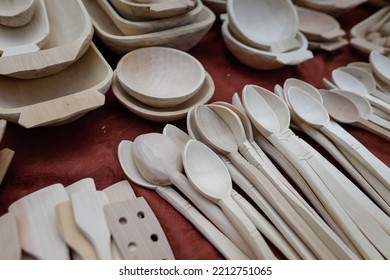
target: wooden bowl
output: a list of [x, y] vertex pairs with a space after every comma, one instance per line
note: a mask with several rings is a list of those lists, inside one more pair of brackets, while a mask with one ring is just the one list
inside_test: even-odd
[[18, 54], [34, 52], [39, 50], [47, 41], [50, 29], [46, 6], [44, 0], [36, 0], [36, 7], [33, 18], [25, 25], [20, 27], [11, 27], [0, 25], [0, 53], [1, 57], [17, 55]]
[[383, 44], [378, 41], [369, 39], [369, 34], [376, 31], [370, 31], [377, 25], [381, 26], [381, 22], [384, 21], [390, 22], [390, 17], [389, 19], [390, 11], [390, 6], [386, 6], [352, 27], [350, 33], [351, 37], [350, 42], [351, 46], [364, 55], [368, 56], [371, 51], [377, 51], [381, 53], [386, 53], [390, 52], [390, 44], [386, 45]]
[[37, 52], [21, 54], [12, 56], [0, 57], [0, 74], [17, 78], [28, 79], [43, 77], [57, 73], [61, 71], [79, 59], [88, 49], [92, 40], [94, 30], [89, 16], [85, 8], [79, 0], [69, 0], [65, 1], [59, 0], [51, 0], [45, 2], [51, 30], [44, 46]]
[[244, 44], [256, 48], [274, 52], [285, 52], [299, 47], [299, 43], [296, 39], [296, 35], [298, 31], [298, 15], [291, 1], [281, 1], [267, 0], [263, 1], [253, 0], [229, 0], [227, 3], [227, 12], [229, 21], [229, 25], [231, 33]]
[[282, 53], [275, 53], [262, 50], [251, 47], [244, 44], [233, 36], [229, 29], [229, 23], [228, 19], [225, 19], [222, 25], [222, 34], [224, 42], [231, 53], [242, 63], [252, 68], [259, 70], [268, 70], [280, 68], [287, 65], [296, 65], [312, 58], [313, 58], [313, 54], [308, 49], [308, 42], [306, 38], [302, 33], [298, 32], [296, 38], [300, 43], [300, 47], [293, 51]]
[[202, 105], [207, 103], [211, 99], [213, 95], [215, 90], [215, 86], [213, 80], [210, 75], [206, 73], [205, 81], [198, 93], [183, 103], [173, 107], [167, 108], [157, 108], [149, 106], [139, 101], [128, 94], [121, 86], [117, 78], [117, 76], [114, 72], [114, 77], [112, 86], [112, 90], [117, 99], [130, 111], [135, 114], [143, 118], [151, 121], [160, 122], [167, 122], [176, 121], [181, 119], [185, 119], [188, 112], [191, 108], [197, 105]]
[[217, 15], [223, 14], [226, 13], [226, 9], [227, 1], [225, 0], [202, 0], [203, 3], [209, 8]]
[[205, 71], [203, 65], [196, 59], [187, 53], [176, 49], [161, 47], [149, 47], [147, 48], [141, 48], [133, 51], [124, 56], [119, 62], [117, 66], [117, 73], [118, 79], [122, 87], [132, 96], [142, 102], [150, 106], [158, 108], [167, 108], [172, 107], [184, 102], [196, 94], [204, 82], [205, 76]]
[[323, 12], [329, 14], [333, 16], [337, 16], [341, 15], [354, 8], [368, 1], [366, 0], [340, 0], [336, 1], [332, 0], [327, 1], [325, 0], [294, 0], [294, 3], [300, 6]]
[[96, 1], [92, 0], [82, 0], [90, 15], [94, 26], [96, 34], [107, 47], [120, 55], [123, 55], [133, 50], [144, 47], [157, 46], [162, 46], [174, 48], [186, 51], [190, 49], [198, 43], [210, 29], [215, 21], [215, 16], [213, 12], [206, 7], [203, 7], [202, 11], [193, 23], [163, 31], [139, 35], [127, 36], [120, 31]]
[[12, 78], [5, 76], [0, 76], [0, 118], [16, 123], [24, 127], [29, 128], [48, 125], [61, 124], [77, 119], [87, 112], [103, 105], [105, 101], [104, 93], [108, 90], [111, 84], [113, 72], [111, 68], [100, 53], [96, 47], [92, 44], [85, 54], [76, 62], [64, 70], [56, 74], [41, 78], [27, 80], [23, 80]]
[[33, 17], [35, 13], [36, 6], [35, 4], [35, 0], [13, 1], [8, 1], [10, 0], [4, 1], [0, 1], [0, 25], [3, 25], [11, 27], [20, 27], [26, 25]]
[[154, 32], [171, 29], [179, 26], [183, 26], [189, 24], [195, 20], [199, 15], [203, 8], [202, 2], [198, 0], [196, 7], [187, 13], [179, 15], [173, 17], [151, 20], [134, 20], [123, 18], [112, 6], [108, 0], [98, 0], [96, 1], [110, 18], [112, 21], [124, 35], [139, 35]]
[[199, 0], [178, 0], [150, 2], [146, 3], [141, 3], [137, 1], [131, 0], [110, 0], [110, 2], [115, 8], [122, 17], [126, 19], [137, 20], [149, 20], [166, 18], [175, 16], [183, 14], [188, 12], [194, 8], [198, 4]]

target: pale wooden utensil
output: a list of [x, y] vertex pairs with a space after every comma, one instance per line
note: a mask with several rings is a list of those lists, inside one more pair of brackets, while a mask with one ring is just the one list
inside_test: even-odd
[[[258, 210], [236, 191], [232, 188], [232, 197], [255, 225], [260, 232], [269, 240], [289, 259], [302, 259], [295, 251], [282, 234], [265, 218], [261, 215]], [[242, 188], [247, 190], [245, 192], [250, 196], [252, 200], [257, 200], [253, 197], [259, 192], [253, 191], [253, 185], [249, 187], [250, 182], [234, 167], [228, 159], [221, 157], [222, 160], [228, 169], [233, 181], [240, 185], [244, 185]], [[186, 144], [191, 138], [188, 134], [176, 127], [170, 124], [168, 124], [164, 127], [163, 134], [171, 138], [180, 148], [183, 152]], [[246, 182], [242, 181], [246, 180]]]
[[377, 51], [371, 51], [369, 57], [369, 61], [373, 72], [384, 82], [388, 84], [390, 84], [390, 58], [387, 56]]
[[229, 19], [229, 27], [234, 36], [244, 43], [248, 45], [256, 48], [278, 53], [284, 52], [299, 48], [300, 44], [296, 37], [298, 30], [298, 15], [291, 1], [277, 1], [267, 0], [263, 1], [249, 0], [229, 0], [227, 3], [227, 12]]
[[229, 218], [236, 227], [251, 247], [254, 252], [259, 259], [275, 259], [274, 255], [262, 236], [253, 223], [234, 200], [231, 196], [232, 194], [232, 184], [230, 175], [222, 160], [209, 148], [204, 144], [195, 140], [190, 140], [186, 145], [183, 152], [183, 162], [186, 174], [194, 187], [210, 200], [217, 204]]
[[141, 47], [160, 46], [170, 47], [186, 51], [190, 49], [200, 41], [212, 26], [216, 18], [213, 12], [206, 7], [202, 8], [198, 16], [193, 22], [182, 26], [172, 28], [167, 30], [141, 34], [137, 35], [126, 35], [116, 27], [114, 23], [96, 1], [92, 0], [82, 0], [90, 15], [95, 28], [96, 34], [107, 47], [118, 54], [123, 55], [133, 50]]
[[296, 38], [300, 43], [298, 48], [284, 53], [267, 51], [255, 48], [243, 43], [234, 37], [229, 28], [229, 20], [227, 19], [223, 21], [221, 29], [223, 38], [226, 45], [230, 52], [242, 63], [252, 68], [259, 70], [265, 70], [276, 69], [288, 65], [296, 65], [313, 58], [313, 53], [308, 50], [308, 42], [305, 36], [301, 32], [297, 32]]
[[390, 140], [390, 130], [387, 130], [369, 121], [364, 116], [356, 105], [351, 101], [347, 98], [340, 94], [330, 92], [330, 91], [324, 90], [320, 91], [323, 98], [323, 104], [325, 108], [333, 119], [339, 122], [362, 128], [375, 134], [387, 140]]
[[185, 217], [218, 249], [225, 258], [230, 259], [248, 259], [248, 256], [245, 254], [228, 238], [213, 224], [195, 208], [184, 198], [170, 186], [161, 186], [152, 184], [145, 180], [139, 172], [133, 159], [132, 148], [133, 143], [130, 141], [124, 140], [119, 143], [118, 152], [119, 162], [123, 171], [130, 180], [138, 185], [155, 191]]
[[13, 150], [7, 148], [3, 148], [5, 149], [0, 150], [0, 185], [8, 170], [15, 153]]
[[0, 260], [16, 260], [21, 259], [22, 251], [21, 244], [20, 244], [18, 228], [17, 222], [15, 217], [12, 213], [8, 212], [0, 216]]
[[[111, 84], [112, 76], [112, 69], [94, 45], [93, 44], [82, 58], [60, 73], [46, 77], [28, 80], [18, 80], [5, 76], [0, 76], [0, 116], [9, 121], [17, 123], [27, 128], [39, 126], [65, 123], [80, 117], [89, 111], [97, 108], [103, 105], [105, 101], [104, 93], [108, 90]], [[69, 80], [75, 81], [69, 84]], [[19, 86], [14, 86], [16, 82]]]
[[[181, 153], [171, 139], [161, 134], [153, 133], [138, 136], [135, 140], [133, 146], [133, 157], [137, 167], [144, 178], [152, 184], [161, 185], [174, 185], [189, 199], [198, 207], [203, 214], [207, 217], [230, 239], [241, 248], [245, 248], [247, 244], [238, 231], [218, 206], [207, 199], [192, 187], [187, 178], [182, 174], [183, 166], [181, 157]], [[252, 257], [251, 249], [243, 249], [248, 256]]]
[[105, 205], [109, 203], [108, 199], [104, 192], [100, 191], [86, 191], [82, 192], [76, 192], [71, 195], [71, 200], [76, 223], [81, 230], [93, 245], [96, 251], [98, 258], [104, 260], [112, 259], [111, 248], [111, 233], [106, 221], [103, 209]]
[[91, 178], [85, 178], [76, 182], [65, 187], [65, 189], [69, 197], [73, 194], [72, 193], [78, 192], [81, 191], [94, 191], [96, 190], [96, 186], [94, 180]]
[[294, 3], [300, 6], [301, 6], [319, 11], [329, 14], [335, 17], [345, 13], [350, 10], [363, 3], [367, 1], [368, 0], [341, 0], [337, 1], [329, 0], [294, 0]]
[[56, 205], [69, 199], [64, 187], [60, 184], [55, 184], [29, 194], [21, 198], [10, 205], [8, 210], [16, 217], [22, 249], [37, 259], [50, 260], [56, 259], [61, 260], [69, 259], [69, 252], [67, 247], [57, 230], [55, 218], [55, 209]]
[[115, 96], [127, 109], [135, 114], [140, 116], [145, 119], [157, 122], [167, 122], [174, 121], [185, 118], [189, 110], [194, 106], [200, 104], [204, 104], [208, 102], [212, 97], [214, 93], [215, 89], [215, 85], [210, 75], [206, 72], [206, 77], [203, 86], [199, 89], [198, 93], [188, 100], [177, 106], [169, 108], [155, 108], [147, 105], [130, 96], [121, 86], [118, 80], [115, 72], [112, 85], [112, 90]]
[[34, 0], [4, 0], [0, 2], [0, 25], [3, 25], [13, 27], [19, 27], [24, 25], [28, 23], [33, 17], [35, 13], [35, 8], [36, 8]]
[[152, 1], [143, 2], [134, 0], [111, 0], [110, 3], [117, 9], [119, 14], [124, 18], [133, 19], [150, 20], [155, 19], [166, 18], [179, 15], [186, 13], [195, 8], [198, 2], [197, 0], [188, 0]]
[[32, 19], [24, 26], [14, 28], [0, 25], [0, 57], [13, 56], [21, 54], [39, 51], [41, 48], [47, 41], [50, 30], [48, 16], [44, 0], [36, 0], [36, 10]]
[[337, 20], [333, 17], [325, 13], [309, 9], [303, 7], [295, 6], [298, 16], [298, 30], [305, 34], [309, 41], [330, 41], [345, 35], [345, 31], [341, 29], [340, 25]]
[[330, 52], [334, 51], [341, 48], [346, 45], [348, 45], [348, 40], [344, 38], [340, 37], [330, 41], [326, 41], [322, 42], [316, 41], [309, 41], [308, 49], [313, 51], [314, 50], [324, 50]]
[[[63, 70], [80, 58], [88, 49], [92, 40], [94, 30], [89, 16], [85, 8], [79, 0], [70, 0], [66, 1], [58, 0], [45, 1], [48, 18], [48, 23], [50, 26], [50, 31], [44, 44], [39, 51], [11, 56], [6, 56], [0, 57], [0, 75], [8, 75], [16, 78], [31, 79], [46, 76], [57, 73]], [[44, 1], [39, 0], [39, 3]]]
[[206, 73], [204, 67], [197, 59], [185, 52], [171, 48], [161, 47], [150, 47], [148, 48], [141, 48], [133, 51], [122, 57], [117, 66], [117, 78], [123, 88], [133, 97], [150, 106], [158, 108], [167, 108], [179, 105], [189, 99], [197, 93], [204, 83]]

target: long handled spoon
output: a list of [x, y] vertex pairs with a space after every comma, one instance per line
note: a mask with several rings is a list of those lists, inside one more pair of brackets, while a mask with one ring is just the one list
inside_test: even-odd
[[21, 259], [22, 254], [22, 250], [19, 238], [19, 235], [17, 226], [17, 222], [15, 217], [12, 213], [8, 212], [0, 217], [0, 260], [16, 260]]
[[160, 186], [152, 184], [145, 180], [139, 172], [133, 159], [132, 148], [133, 142], [126, 140], [122, 140], [118, 147], [118, 155], [120, 164], [127, 177], [133, 182], [140, 186], [156, 191], [159, 195], [167, 201], [196, 227], [220, 252], [226, 259], [248, 259], [248, 257], [229, 239], [213, 224], [205, 217], [184, 198], [170, 186]]
[[[152, 184], [161, 185], [174, 185], [201, 210], [203, 214], [211, 220], [226, 235], [236, 244], [241, 248], [247, 244], [238, 231], [218, 206], [207, 199], [192, 187], [187, 178], [182, 173], [183, 167], [181, 153], [171, 139], [161, 134], [155, 133], [149, 133], [137, 137], [133, 144], [133, 157], [137, 167], [144, 178]], [[243, 251], [250, 256], [250, 249]]]

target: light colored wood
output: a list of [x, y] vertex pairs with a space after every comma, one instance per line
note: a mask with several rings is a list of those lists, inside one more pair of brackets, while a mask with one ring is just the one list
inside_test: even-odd
[[371, 29], [375, 29], [377, 25], [383, 21], [381, 20], [388, 18], [390, 10], [389, 6], [386, 6], [377, 11], [365, 19], [353, 26], [350, 32], [351, 36], [350, 44], [357, 50], [362, 53], [366, 56], [369, 56], [370, 52], [375, 50], [381, 53], [385, 53], [390, 50], [389, 46], [387, 46], [381, 43], [381, 40], [370, 40], [367, 36], [370, 32]]
[[40, 49], [47, 41], [50, 29], [46, 5], [44, 0], [36, 0], [36, 10], [32, 19], [25, 25], [17, 28], [5, 26], [0, 24], [0, 53], [1, 57], [13, 56], [21, 54], [39, 51]]
[[183, 162], [186, 174], [193, 186], [206, 197], [218, 205], [228, 217], [251, 247], [253, 251], [259, 259], [276, 259], [276, 258], [260, 233], [249, 218], [232, 198], [232, 183], [230, 175], [226, 167], [220, 158], [209, 148], [201, 142], [194, 140], [190, 140], [185, 146], [183, 154]]
[[118, 63], [116, 71], [118, 80], [122, 87], [129, 94], [141, 102], [152, 107], [161, 108], [168, 108], [176, 106], [186, 101], [195, 95], [204, 84], [206, 72], [202, 64], [196, 58], [185, 52], [171, 48], [161, 47], [150, 47], [135, 50], [122, 57]]
[[219, 207], [200, 194], [197, 190], [192, 187], [186, 176], [183, 175], [183, 166], [181, 157], [181, 153], [172, 140], [165, 135], [154, 133], [150, 133], [138, 136], [134, 141], [133, 148], [133, 157], [137, 167], [144, 178], [152, 184], [161, 185], [174, 185], [191, 201], [197, 206], [200, 211], [216, 225], [223, 233], [243, 250], [249, 257], [254, 258], [253, 254], [239, 232]]
[[295, 6], [298, 16], [298, 29], [306, 36], [309, 41], [319, 41], [323, 42], [330, 41], [334, 40], [346, 34], [344, 30], [341, 29], [340, 25], [337, 20], [333, 17], [325, 13], [309, 9], [303, 7]]
[[21, 259], [22, 251], [21, 244], [20, 244], [18, 228], [16, 218], [12, 213], [8, 212], [0, 216], [0, 260], [16, 260]]
[[278, 1], [266, 0], [264, 1], [250, 0], [243, 1], [239, 0], [229, 0], [227, 3], [227, 12], [229, 20], [229, 28], [234, 36], [243, 43], [254, 48], [260, 49], [277, 53], [286, 52], [300, 47], [301, 43], [297, 40], [296, 35], [298, 31], [298, 15], [291, 1]]
[[116, 71], [115, 72], [112, 85], [112, 90], [116, 98], [129, 110], [133, 113], [142, 117], [148, 120], [159, 122], [167, 122], [174, 121], [182, 119], [186, 117], [188, 111], [194, 106], [200, 104], [205, 104], [211, 99], [214, 94], [215, 88], [214, 82], [210, 75], [206, 72], [205, 80], [203, 86], [199, 89], [198, 93], [191, 98], [185, 102], [177, 106], [169, 108], [161, 109], [152, 107], [140, 102], [134, 98], [129, 95], [121, 86], [117, 78]]
[[225, 14], [226, 12], [226, 7], [227, 1], [225, 0], [202, 0], [203, 3], [208, 7], [217, 15]]
[[222, 22], [222, 34], [224, 42], [231, 53], [242, 63], [252, 68], [259, 70], [268, 70], [280, 68], [286, 65], [296, 65], [313, 58], [312, 52], [308, 50], [308, 42], [303, 33], [297, 32], [297, 39], [300, 43], [300, 47], [295, 50], [283, 53], [272, 52], [254, 48], [247, 45], [238, 40], [234, 37], [229, 29], [229, 20], [227, 19]]
[[79, 228], [76, 223], [72, 206], [72, 202], [69, 200], [64, 202], [57, 204], [55, 211], [56, 217], [56, 223], [58, 231], [61, 236], [70, 248], [83, 260], [97, 260], [98, 258], [94, 247], [84, 234]]
[[130, 180], [138, 185], [155, 191], [185, 217], [218, 249], [225, 258], [230, 259], [248, 259], [248, 256], [246, 255], [212, 223], [195, 208], [183, 197], [170, 186], [160, 186], [152, 184], [145, 180], [139, 172], [133, 159], [132, 152], [132, 141], [124, 140], [119, 143], [118, 152], [119, 162], [123, 171]]
[[[169, 31], [177, 27], [184, 26], [191, 24], [199, 15], [203, 9], [203, 5], [201, 1], [198, 1], [196, 7], [187, 13], [182, 14], [171, 17], [156, 19], [146, 20], [134, 19], [134, 17], [122, 17], [110, 4], [109, 0], [99, 0], [96, 1], [101, 8], [119, 30], [125, 35], [130, 36], [148, 34], [146, 33], [160, 32], [165, 30]], [[123, 0], [119, 0], [122, 4], [123, 4]]]
[[90, 15], [95, 28], [96, 34], [107, 47], [118, 54], [123, 55], [133, 50], [141, 47], [158, 46], [163, 46], [170, 47], [186, 51], [190, 49], [200, 41], [212, 26], [216, 18], [214, 14], [206, 7], [203, 8], [198, 16], [192, 23], [162, 31], [127, 36], [116, 27], [114, 23], [96, 1], [92, 0], [82, 0]]
[[27, 24], [33, 17], [35, 13], [36, 6], [34, 0], [4, 0], [0, 2], [0, 24], [11, 27], [19, 27]]
[[79, 228], [93, 245], [99, 259], [106, 260], [112, 259], [111, 248], [111, 233], [104, 215], [104, 205], [109, 203], [108, 199], [104, 192], [100, 191], [85, 191], [81, 192], [76, 192], [71, 195], [71, 201], [76, 223]]
[[349, 43], [348, 40], [341, 37], [339, 37], [331, 41], [321, 42], [313, 41], [309, 41], [309, 44], [308, 49], [313, 50], [323, 50], [331, 52], [341, 48]]
[[113, 203], [131, 199], [136, 197], [136, 196], [131, 186], [128, 181], [124, 180], [119, 182], [118, 182], [104, 189], [103, 190], [103, 191], [106, 195], [110, 203]]
[[56, 227], [55, 214], [55, 209], [56, 205], [69, 199], [64, 187], [60, 184], [54, 184], [29, 194], [21, 198], [10, 205], [8, 209], [15, 216], [17, 221], [22, 249], [29, 254], [38, 259], [49, 260], [64, 260], [69, 259], [69, 251], [65, 243], [58, 232]]
[[95, 191], [96, 189], [95, 183], [93, 179], [91, 178], [85, 178], [65, 187], [65, 189], [69, 197], [73, 194], [72, 193], [80, 191]]
[[319, 11], [329, 14], [336, 17], [345, 13], [363, 3], [367, 1], [368, 0], [341, 0], [337, 1], [329, 0], [294, 0], [294, 3], [300, 6], [301, 6]]
[[[85, 55], [75, 63], [63, 71], [57, 74], [37, 79], [27, 80], [19, 80], [5, 76], [0, 76], [0, 117], [12, 122], [18, 123], [22, 126], [29, 128], [39, 126], [65, 123], [80, 117], [89, 111], [99, 107], [103, 105], [105, 101], [105, 94], [110, 87], [112, 79], [112, 69], [94, 45], [92, 45]], [[69, 80], [74, 81], [69, 84]]]
[[7, 75], [18, 78], [31, 79], [51, 75], [60, 72], [69, 66], [81, 57], [88, 49], [92, 41], [93, 33], [93, 27], [89, 15], [80, 0], [67, 0], [69, 1], [55, 0], [47, 1], [39, 0], [39, 2], [45, 2], [48, 18], [48, 23], [50, 26], [50, 32], [44, 45], [38, 51], [31, 53], [20, 54], [16, 56], [0, 57], [0, 75]]
[[388, 84], [390, 84], [390, 58], [387, 56], [378, 52], [379, 51], [372, 51], [369, 56], [369, 60], [371, 67], [372, 70], [376, 75], [378, 77], [384, 82]]
[[175, 259], [165, 234], [152, 210], [143, 197], [112, 203], [105, 205], [104, 210], [105, 216], [112, 233], [113, 237], [125, 259], [135, 259], [139, 260], [152, 259]]
[[0, 185], [8, 170], [15, 153], [13, 150], [7, 148], [3, 148], [5, 149], [0, 150]]
[[110, 2], [115, 8], [122, 17], [128, 19], [134, 19], [149, 20], [165, 18], [171, 17], [187, 13], [193, 9], [198, 5], [199, 0], [187, 0], [153, 1], [144, 2], [132, 0], [111, 0]]

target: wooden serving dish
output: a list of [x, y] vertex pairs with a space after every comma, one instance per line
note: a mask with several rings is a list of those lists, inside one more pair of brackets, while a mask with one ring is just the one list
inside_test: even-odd
[[205, 6], [195, 21], [190, 24], [174, 28], [167, 30], [139, 35], [126, 36], [118, 29], [110, 18], [96, 1], [92, 0], [82, 0], [87, 10], [91, 17], [97, 35], [105, 45], [113, 51], [121, 55], [125, 54], [137, 48], [153, 46], [162, 46], [174, 48], [186, 51], [190, 49], [199, 42], [210, 29], [215, 21], [216, 17], [212, 11]]
[[103, 105], [105, 101], [104, 93], [109, 89], [112, 79], [112, 70], [104, 58], [93, 44], [81, 58], [66, 69], [56, 74], [41, 78], [26, 80], [15, 79], [5, 76], [0, 76], [0, 117], [11, 122], [17, 123], [24, 127], [29, 128], [47, 125], [62, 124], [79, 118], [87, 112]]
[[51, 31], [44, 46], [39, 51], [11, 56], [4, 57], [0, 57], [0, 74], [18, 78], [28, 79], [42, 77], [57, 73], [63, 70], [82, 56], [89, 47], [93, 36], [93, 27], [89, 16], [85, 8], [80, 0], [68, 0], [66, 1], [56, 0], [45, 1]]
[[209, 8], [217, 15], [218, 15], [226, 13], [226, 7], [227, 1], [225, 0], [202, 0], [203, 3]]
[[3, 57], [38, 51], [47, 42], [50, 29], [46, 5], [44, 0], [36, 0], [36, 7], [34, 17], [25, 25], [21, 27], [11, 27], [0, 25], [0, 55]]

